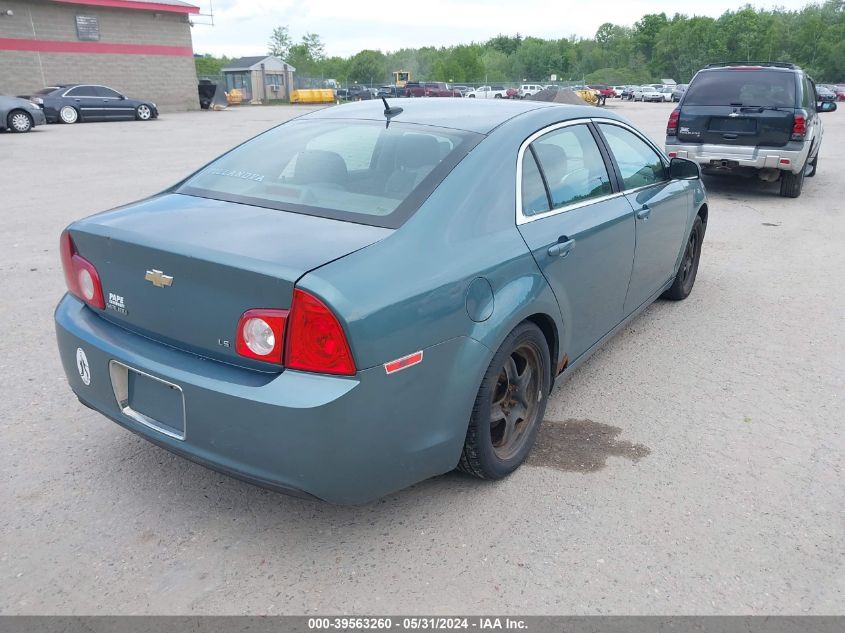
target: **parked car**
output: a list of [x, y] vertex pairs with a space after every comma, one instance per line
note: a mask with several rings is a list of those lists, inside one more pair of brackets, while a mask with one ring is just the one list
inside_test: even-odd
[[604, 105], [604, 104], [608, 98], [613, 98], [615, 95], [615, 91], [608, 86], [602, 85], [590, 85], [589, 88], [597, 92], [598, 98], [598, 105]]
[[677, 84], [673, 89], [671, 95], [671, 102], [679, 102], [687, 88], [689, 84]]
[[634, 86], [631, 90], [630, 100], [635, 101], [643, 101], [643, 97], [644, 93], [647, 89], [651, 89], [651, 87], [641, 86]]
[[344, 102], [349, 100], [349, 93], [348, 89], [342, 88], [337, 88], [335, 91], [336, 97], [339, 102]]
[[633, 100], [633, 91], [636, 86], [625, 86], [619, 95], [622, 100]]
[[666, 88], [657, 88], [650, 86], [645, 86], [642, 91], [641, 100], [651, 102], [665, 102], [671, 100], [671, 89], [669, 89], [669, 93], [665, 92]]
[[88, 84], [65, 84], [58, 86], [50, 86], [25, 97], [43, 109], [48, 123], [59, 122], [69, 124], [80, 122], [128, 120], [138, 120], [145, 121], [158, 118], [159, 114], [156, 104], [150, 100], [128, 98], [112, 88], [100, 85]]
[[396, 86], [390, 85], [392, 86], [383, 86], [378, 89], [377, 94], [378, 97], [394, 97], [392, 98], [404, 97], [405, 90], [403, 86], [402, 88]]
[[406, 96], [411, 97], [461, 97], [462, 95], [459, 91], [452, 88], [445, 82], [409, 82], [406, 86]]
[[834, 88], [834, 92], [837, 97], [837, 101], [845, 101], [845, 85], [835, 85]]
[[667, 127], [666, 149], [670, 156], [684, 157], [696, 161], [704, 170], [722, 173], [754, 173], [766, 182], [780, 180], [780, 196], [800, 197], [805, 178], [816, 175], [824, 130], [818, 113], [836, 110], [835, 102], [817, 103], [815, 83], [799, 66], [782, 63], [748, 65], [714, 64], [699, 71], [694, 77], [677, 108], [671, 113]]
[[482, 86], [468, 93], [466, 97], [470, 98], [489, 99], [494, 98], [498, 99], [507, 97], [507, 89], [503, 86]]
[[16, 133], [25, 133], [31, 131], [33, 127], [46, 124], [46, 118], [42, 109], [37, 105], [26, 99], [8, 96], [0, 96], [0, 130], [6, 130]]
[[612, 88], [614, 92], [614, 97], [619, 98], [621, 98], [622, 94], [625, 90], [625, 86], [612, 86]]
[[443, 108], [429, 99], [403, 101], [401, 113], [385, 115], [381, 102], [354, 103], [312, 112], [273, 128], [218, 158], [173, 188], [145, 200], [72, 223], [61, 235], [61, 251], [68, 291], [54, 312], [58, 346], [69, 385], [81, 402], [158, 446], [260, 485], [340, 503], [360, 503], [456, 468], [486, 479], [504, 478], [526, 459], [537, 435], [554, 379], [573, 370], [656, 298], [684, 299], [693, 289], [708, 216], [706, 195], [694, 162], [668, 158], [643, 134], [614, 113], [596, 113], [595, 108], [514, 101], [494, 105], [466, 99]]
[[347, 101], [357, 101], [370, 100], [374, 98], [370, 88], [362, 85], [353, 85], [348, 87], [347, 92]]
[[524, 98], [536, 94], [542, 91], [545, 88], [541, 85], [537, 84], [522, 84], [518, 90], [518, 98]]
[[831, 86], [821, 85], [816, 85], [817, 98], [818, 102], [835, 102], [837, 99], [836, 93], [834, 91]]
[[506, 98], [511, 99], [518, 99], [519, 97], [519, 93], [518, 89], [514, 88], [507, 88], [506, 91]]

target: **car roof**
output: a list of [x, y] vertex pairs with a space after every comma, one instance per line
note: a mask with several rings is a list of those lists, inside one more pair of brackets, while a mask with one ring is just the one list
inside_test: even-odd
[[[494, 99], [496, 100], [481, 100], [465, 98], [440, 98], [436, 99], [405, 99], [389, 102], [391, 107], [401, 107], [403, 111], [399, 114], [392, 117], [391, 121], [456, 129], [477, 133], [486, 134], [514, 117], [545, 108], [562, 108], [567, 110], [567, 115], [561, 119], [587, 118], [596, 116], [596, 108], [588, 105], [580, 106], [537, 101]], [[299, 119], [370, 120], [385, 121], [384, 106], [380, 100], [372, 100], [330, 107], [306, 114]]]

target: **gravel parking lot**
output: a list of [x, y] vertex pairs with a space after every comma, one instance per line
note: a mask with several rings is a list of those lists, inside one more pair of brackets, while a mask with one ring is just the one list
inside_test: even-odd
[[[61, 229], [73, 219], [154, 193], [244, 139], [307, 108], [268, 107], [166, 115], [156, 122], [46, 126], [26, 135], [0, 134], [0, 296], [2, 398], [0, 402], [0, 614], [482, 613], [547, 614], [841, 614], [845, 603], [845, 485], [845, 332], [842, 275], [845, 271], [845, 111], [822, 116], [826, 132], [817, 177], [807, 180], [801, 199], [778, 198], [777, 184], [709, 177], [710, 219], [696, 286], [687, 302], [654, 304], [554, 391], [532, 462], [500, 483], [481, 482], [452, 472], [363, 507], [342, 507], [290, 498], [219, 475], [159, 449], [77, 403], [61, 374], [51, 314], [65, 287], [56, 247]], [[616, 102], [609, 105], [660, 141], [672, 105]]]

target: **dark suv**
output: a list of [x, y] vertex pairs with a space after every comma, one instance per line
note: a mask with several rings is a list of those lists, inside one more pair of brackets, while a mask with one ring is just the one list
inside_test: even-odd
[[813, 80], [794, 64], [745, 62], [741, 64], [711, 64], [697, 73], [682, 97], [678, 106], [671, 114], [667, 127], [666, 150], [670, 157], [688, 158], [699, 163], [705, 173], [746, 172], [753, 170], [764, 181], [780, 181], [780, 195], [797, 198], [801, 193], [805, 176], [812, 176], [816, 173], [823, 129], [817, 113], [835, 110], [835, 104], [819, 102]]

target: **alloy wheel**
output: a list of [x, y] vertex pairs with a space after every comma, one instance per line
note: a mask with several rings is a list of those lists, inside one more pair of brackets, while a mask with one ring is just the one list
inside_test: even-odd
[[519, 452], [529, 435], [529, 431], [536, 421], [540, 397], [541, 375], [541, 363], [539, 351], [528, 342], [512, 350], [500, 372], [492, 397], [490, 421], [490, 436], [495, 454], [502, 460], [510, 459]]
[[10, 118], [11, 127], [17, 132], [28, 132], [32, 126], [31, 118], [26, 114], [22, 112], [15, 112]]
[[140, 105], [137, 110], [138, 116], [141, 120], [147, 120], [151, 118], [152, 113], [149, 107], [145, 105]]
[[78, 119], [78, 113], [74, 107], [70, 106], [64, 106], [60, 111], [60, 117], [63, 122], [69, 124], [75, 123]]

